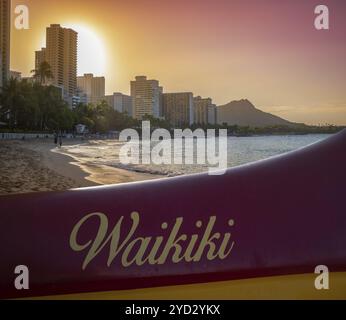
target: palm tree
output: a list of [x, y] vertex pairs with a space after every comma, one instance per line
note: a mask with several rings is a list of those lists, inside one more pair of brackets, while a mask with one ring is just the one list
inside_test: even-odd
[[47, 79], [51, 79], [53, 78], [53, 74], [51, 70], [51, 68], [48, 62], [44, 61], [39, 65], [38, 69], [35, 69], [30, 72], [34, 73], [33, 77], [42, 85], [46, 82]]

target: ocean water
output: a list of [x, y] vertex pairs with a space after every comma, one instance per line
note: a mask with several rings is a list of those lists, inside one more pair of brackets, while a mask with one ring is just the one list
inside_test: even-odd
[[[84, 143], [64, 146], [62, 151], [72, 156], [81, 161], [97, 165], [107, 165], [134, 171], [163, 175], [164, 176], [174, 176], [193, 173], [204, 172], [208, 170], [210, 164], [197, 164], [196, 153], [196, 140], [192, 142], [194, 154], [194, 158], [188, 158], [195, 164], [184, 164], [180, 165], [174, 164], [162, 164], [158, 165], [152, 164], [142, 164], [141, 159], [142, 149], [139, 150], [139, 164], [124, 164], [120, 162], [119, 153], [125, 143], [114, 140], [97, 140]], [[331, 136], [326, 134], [311, 134], [307, 135], [256, 136], [248, 137], [227, 137], [227, 166], [232, 167], [253, 162], [295, 150], [325, 139]], [[172, 149], [172, 154], [167, 158], [166, 156], [167, 161], [172, 160], [174, 152], [187, 156], [191, 153], [184, 149], [173, 150], [174, 141], [171, 139]], [[152, 147], [156, 145], [159, 141], [151, 143]], [[219, 150], [217, 145], [216, 150]]]

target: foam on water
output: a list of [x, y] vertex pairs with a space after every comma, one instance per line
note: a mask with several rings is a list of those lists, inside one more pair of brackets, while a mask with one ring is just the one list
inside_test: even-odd
[[[119, 162], [119, 152], [124, 143], [116, 140], [97, 140], [75, 145], [63, 147], [63, 151], [85, 162], [86, 161], [91, 164], [100, 165], [106, 165], [133, 171], [168, 176], [174, 176], [193, 173], [204, 172], [208, 170], [208, 164], [202, 165], [196, 163], [196, 157], [194, 157], [194, 165], [178, 165], [172, 164], [168, 165], [140, 164], [135, 164], [125, 165]], [[325, 134], [311, 134], [307, 135], [266, 136], [238, 137], [228, 137], [228, 167], [232, 167], [268, 158], [280, 154], [295, 150], [326, 138], [330, 136]], [[158, 142], [152, 142], [153, 147]], [[196, 142], [194, 142], [194, 149], [196, 146]], [[184, 153], [182, 149], [178, 151]]]

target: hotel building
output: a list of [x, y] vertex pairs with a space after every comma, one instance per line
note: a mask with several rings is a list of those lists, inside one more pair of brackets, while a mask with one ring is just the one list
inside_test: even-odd
[[159, 82], [156, 80], [149, 80], [144, 76], [136, 76], [135, 81], [131, 81], [131, 91], [132, 103], [133, 117], [141, 121], [145, 115], [150, 115], [158, 119], [161, 115], [161, 103], [162, 87], [159, 86]]
[[2, 87], [10, 77], [10, 39], [11, 17], [11, 0], [0, 0], [0, 87]]
[[41, 48], [41, 50], [35, 51], [35, 70], [38, 70], [41, 64], [45, 61], [46, 61], [46, 48]]
[[163, 116], [166, 120], [170, 122], [172, 126], [180, 128], [186, 125], [190, 125], [194, 123], [193, 116], [194, 118], [193, 105], [193, 94], [190, 92], [184, 92], [182, 93], [164, 93], [162, 96], [162, 108]]
[[132, 102], [132, 98], [131, 96], [120, 93], [113, 93], [113, 95], [109, 95], [105, 96], [105, 99], [109, 106], [111, 106], [114, 110], [119, 112], [124, 113], [126, 112], [129, 116], [133, 117]]
[[216, 122], [216, 106], [212, 103], [212, 99], [210, 98], [202, 98], [199, 96], [194, 98], [194, 122], [198, 124], [204, 125], [209, 124], [215, 124]]
[[96, 77], [95, 78], [93, 74], [85, 74], [82, 76], [77, 77], [77, 80], [78, 96], [82, 96], [84, 97], [83, 102], [96, 104], [100, 102], [105, 99], [105, 77]]
[[78, 33], [71, 29], [62, 27], [58, 24], [51, 24], [46, 30], [46, 50], [42, 49], [40, 53], [36, 55], [37, 61], [43, 61], [43, 56], [50, 66], [53, 75], [52, 84], [56, 86], [64, 89], [64, 98], [71, 99], [75, 95], [77, 87], [77, 41]]
[[212, 104], [214, 105], [209, 106], [208, 109], [208, 124], [214, 125], [217, 124], [217, 109], [216, 105]]

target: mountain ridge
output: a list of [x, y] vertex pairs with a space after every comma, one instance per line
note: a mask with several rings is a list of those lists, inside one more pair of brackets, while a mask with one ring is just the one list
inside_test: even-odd
[[245, 99], [231, 101], [225, 105], [217, 106], [217, 120], [220, 125], [226, 123], [229, 125], [234, 125], [256, 127], [260, 127], [280, 125], [285, 126], [294, 126], [298, 123], [294, 123], [280, 117], [267, 112], [265, 112], [255, 107], [249, 100]]

